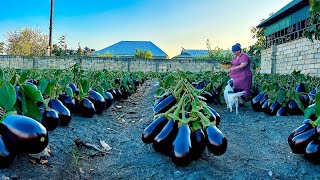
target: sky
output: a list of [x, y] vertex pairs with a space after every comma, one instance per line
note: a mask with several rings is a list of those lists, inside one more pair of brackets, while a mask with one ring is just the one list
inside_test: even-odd
[[[221, 1], [215, 0], [90, 0], [54, 0], [53, 31], [53, 43], [58, 43], [58, 38], [65, 34], [68, 48], [78, 49], [78, 43], [83, 47], [87, 46], [92, 49], [99, 50], [116, 43], [120, 41], [151, 41], [161, 49], [168, 54], [170, 58], [180, 54], [182, 48], [189, 49], [207, 49], [206, 42], [208, 38], [212, 48], [217, 47], [225, 49], [230, 49], [233, 44], [240, 43], [243, 47], [247, 47], [255, 43], [257, 39], [252, 39], [251, 28], [256, 26], [260, 23], [262, 19], [267, 19], [271, 13], [275, 13], [292, 0], [225, 0]], [[6, 42], [6, 33], [11, 32], [28, 27], [39, 30], [44, 34], [49, 34], [50, 0], [1, 0], [0, 15], [0, 42]]]

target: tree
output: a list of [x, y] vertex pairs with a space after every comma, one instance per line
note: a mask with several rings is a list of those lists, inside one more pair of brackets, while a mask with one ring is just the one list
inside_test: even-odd
[[26, 29], [18, 29], [13, 32], [8, 32], [6, 36], [7, 42], [7, 46], [6, 53], [10, 55], [31, 56], [42, 56], [46, 55], [47, 51], [48, 43], [47, 45], [48, 40], [48, 36], [47, 35], [43, 35], [40, 30], [28, 28], [24, 28]]
[[4, 42], [0, 42], [0, 54], [4, 54], [5, 50], [5, 46]]
[[54, 54], [56, 56], [67, 56], [67, 48], [66, 35], [64, 35], [60, 37], [59, 40], [58, 44], [54, 44], [53, 47], [52, 54]]
[[78, 43], [78, 47], [76, 55], [78, 56], [82, 56], [83, 52], [81, 47], [80, 44], [81, 43]]
[[310, 0], [310, 12], [309, 10], [310, 21], [311, 25], [304, 31], [304, 36], [309, 39], [309, 40], [313, 42], [314, 38], [316, 40], [320, 40], [320, 27], [318, 24], [318, 23], [320, 20], [320, 0]]
[[138, 58], [151, 59], [153, 58], [153, 55], [151, 51], [147, 50], [143, 51], [140, 49], [136, 49], [136, 51], [134, 55], [135, 58]]

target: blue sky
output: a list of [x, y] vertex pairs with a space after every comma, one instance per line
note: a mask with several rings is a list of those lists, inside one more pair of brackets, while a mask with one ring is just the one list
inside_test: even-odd
[[[242, 44], [242, 48], [253, 44], [256, 40], [251, 38], [250, 28], [259, 24], [261, 19], [267, 19], [270, 13], [278, 11], [292, 0], [241, 0], [226, 0], [222, 1], [214, 0], [90, 0], [54, 0], [54, 5], [53, 43], [57, 43], [59, 37], [66, 35], [67, 43], [69, 48], [77, 48], [79, 42], [82, 47], [86, 46], [98, 50], [123, 40], [140, 40], [151, 41], [163, 50], [171, 57], [180, 54], [181, 48], [190, 49], [206, 49], [206, 39], [209, 39], [212, 47], [217, 46], [221, 48], [228, 49], [234, 44], [238, 42]], [[0, 42], [6, 41], [5, 34], [9, 32], [27, 27], [41, 30], [45, 34], [49, 33], [49, 22], [50, 0], [7, 0], [1, 2], [0, 15]]]

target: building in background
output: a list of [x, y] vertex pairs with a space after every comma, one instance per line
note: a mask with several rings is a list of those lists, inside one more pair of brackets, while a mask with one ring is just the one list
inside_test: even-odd
[[100, 50], [93, 53], [94, 56], [103, 55], [109, 55], [113, 57], [126, 58], [133, 58], [137, 50], [146, 51], [150, 51], [152, 54], [152, 59], [168, 59], [168, 55], [162, 50], [153, 43], [150, 41], [121, 41], [117, 43]]

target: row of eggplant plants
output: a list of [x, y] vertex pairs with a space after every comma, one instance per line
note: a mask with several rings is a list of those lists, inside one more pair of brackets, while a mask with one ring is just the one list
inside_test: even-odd
[[[305, 119], [301, 124], [301, 125], [291, 132], [288, 138], [288, 143], [293, 153], [298, 154], [302, 154], [305, 158], [311, 162], [318, 164], [320, 164], [320, 90], [319, 86], [316, 90], [316, 94], [314, 103], [313, 104], [308, 106], [304, 112], [304, 119]], [[313, 118], [317, 116], [317, 119]], [[311, 120], [314, 119], [316, 120]]]
[[68, 126], [71, 120], [71, 115], [76, 114], [88, 118], [92, 118], [95, 114], [100, 114], [106, 109], [110, 107], [114, 99], [119, 100], [127, 97], [136, 91], [137, 87], [145, 80], [136, 78], [144, 75], [140, 73], [132, 74], [121, 72], [114, 73], [112, 76], [110, 72], [93, 72], [80, 70], [77, 64], [69, 70], [45, 70], [41, 71], [2, 69], [0, 71], [0, 85], [1, 83], [0, 94], [1, 97], [0, 106], [6, 113], [1, 117], [0, 130], [1, 137], [0, 142], [0, 149], [1, 153], [0, 160], [0, 168], [6, 168], [11, 164], [17, 154], [22, 153], [40, 153], [48, 144], [48, 131], [52, 131], [59, 125], [64, 126]]
[[161, 88], [158, 89], [156, 93], [156, 98], [153, 109], [154, 115], [154, 119], [144, 130], [142, 134], [142, 141], [148, 144], [152, 143], [154, 150], [162, 153], [171, 157], [172, 162], [179, 166], [183, 166], [200, 157], [204, 151], [206, 147], [215, 155], [220, 155], [224, 154], [227, 148], [227, 140], [225, 136], [218, 128], [220, 121], [220, 115], [212, 108], [204, 102], [205, 98], [200, 96], [203, 90], [199, 90], [192, 85], [187, 74], [179, 72], [179, 74], [169, 75], [164, 78], [159, 80]]
[[[305, 108], [314, 103], [316, 90], [315, 88], [318, 86], [319, 78], [307, 76], [302, 74], [298, 71], [294, 71], [291, 75], [267, 74], [256, 74], [254, 79], [254, 83], [258, 90], [252, 97], [251, 103], [253, 110], [265, 113], [272, 116], [276, 115], [277, 116], [303, 115]], [[314, 114], [314, 119], [316, 118]]]

